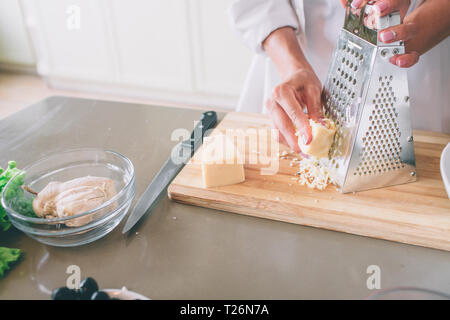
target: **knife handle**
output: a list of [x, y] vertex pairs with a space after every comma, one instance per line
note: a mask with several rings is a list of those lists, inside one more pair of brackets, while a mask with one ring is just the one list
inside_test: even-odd
[[189, 146], [191, 149], [191, 155], [193, 155], [199, 145], [203, 142], [203, 138], [207, 130], [214, 128], [217, 123], [217, 115], [215, 111], [208, 111], [203, 113], [199, 121], [192, 132], [190, 139], [183, 142], [183, 146]]

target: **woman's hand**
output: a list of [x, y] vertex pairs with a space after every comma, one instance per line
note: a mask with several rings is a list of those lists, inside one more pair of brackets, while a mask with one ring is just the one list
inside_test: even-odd
[[[292, 73], [288, 79], [277, 86], [274, 90], [272, 96], [266, 103], [266, 107], [269, 113], [274, 126], [280, 131], [280, 140], [288, 144], [292, 150], [299, 152], [301, 151], [298, 145], [298, 138], [294, 135], [298, 131], [305, 144], [309, 144], [312, 139], [311, 127], [309, 121], [309, 117], [315, 121], [321, 121], [323, 117], [321, 105], [321, 84], [314, 72], [310, 69], [298, 69]], [[305, 105], [308, 111], [308, 116], [304, 112]]]
[[[412, 40], [417, 35], [418, 29], [417, 24], [411, 21], [404, 21], [404, 18], [410, 6], [410, 0], [378, 0], [374, 2], [373, 6], [379, 15], [383, 16], [395, 11], [400, 11], [401, 20], [401, 24], [384, 29], [379, 32], [379, 40], [385, 43], [389, 43], [397, 41], [404, 41], [406, 52], [403, 54], [396, 55], [390, 58], [390, 62], [395, 65], [402, 68], [407, 68], [412, 66], [418, 62], [420, 54], [413, 50], [408, 50], [408, 41]], [[353, 0], [350, 5], [355, 9], [361, 8], [369, 1], [365, 0]], [[345, 5], [347, 1], [341, 0], [341, 4]]]
[[[296, 37], [294, 30], [290, 27], [284, 27], [274, 31], [263, 41], [263, 47], [272, 60], [283, 82], [275, 87], [271, 97], [265, 104], [274, 125], [280, 132], [280, 140], [288, 144], [292, 150], [299, 152], [301, 151], [298, 145], [298, 138], [294, 135], [298, 131], [305, 144], [309, 144], [312, 138], [311, 127], [309, 122], [309, 118], [319, 122], [323, 118], [321, 104], [321, 94], [322, 88], [319, 80], [303, 54]], [[304, 112], [305, 106], [308, 111], [308, 116]]]

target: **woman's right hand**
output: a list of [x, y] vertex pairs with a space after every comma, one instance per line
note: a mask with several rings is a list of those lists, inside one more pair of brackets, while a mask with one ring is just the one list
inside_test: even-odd
[[[276, 86], [270, 99], [265, 103], [273, 124], [275, 128], [279, 129], [281, 141], [287, 143], [294, 152], [301, 152], [298, 142], [298, 138], [303, 139], [305, 144], [309, 144], [312, 139], [312, 130], [309, 121], [310, 118], [320, 122], [323, 117], [321, 105], [321, 94], [322, 88], [321, 83], [306, 59], [296, 37], [294, 30], [290, 27], [284, 27], [274, 30], [263, 42], [263, 47], [273, 62], [282, 80], [280, 84]], [[308, 116], [304, 112], [305, 106], [308, 111]], [[296, 137], [296, 131], [299, 132], [299, 137]]]
[[[309, 121], [310, 118], [317, 122], [321, 122], [323, 117], [321, 102], [321, 83], [311, 68], [302, 68], [293, 71], [289, 77], [275, 88], [270, 99], [265, 103], [273, 124], [280, 132], [280, 140], [288, 144], [293, 151], [297, 152], [301, 152], [298, 143], [298, 137], [295, 135], [297, 131], [304, 144], [309, 144], [312, 139], [311, 127]], [[308, 111], [308, 115], [304, 113], [305, 106]]]

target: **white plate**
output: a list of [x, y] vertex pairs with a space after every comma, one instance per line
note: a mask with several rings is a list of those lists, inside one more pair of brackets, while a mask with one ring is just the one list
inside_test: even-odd
[[111, 298], [117, 298], [121, 300], [150, 300], [149, 298], [135, 292], [131, 291], [130, 291], [125, 287], [121, 288], [123, 289], [104, 289], [100, 290], [103, 291], [107, 293]]
[[450, 200], [450, 143], [448, 143], [446, 147], [444, 149], [441, 155], [440, 164], [440, 169], [441, 173], [447, 193], [447, 194]]

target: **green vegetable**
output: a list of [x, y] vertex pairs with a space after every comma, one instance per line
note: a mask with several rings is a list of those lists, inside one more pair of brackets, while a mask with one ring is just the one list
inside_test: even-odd
[[[27, 199], [22, 188], [25, 177], [25, 171], [16, 168], [16, 161], [8, 161], [8, 168], [5, 170], [0, 167], [0, 197], [4, 191], [5, 193], [5, 199], [11, 207], [22, 214], [30, 216], [36, 216], [33, 210], [32, 205], [33, 199]], [[9, 270], [15, 262], [17, 262], [21, 255], [20, 249], [0, 247], [0, 279], [4, 276], [5, 271]], [[11, 224], [8, 218], [5, 210], [0, 203], [0, 231], [6, 231], [10, 228]], [[14, 176], [15, 178], [11, 182], [11, 188], [8, 187], [8, 190], [4, 190], [5, 186]]]
[[0, 278], [2, 278], [5, 272], [5, 271], [9, 270], [16, 261], [20, 258], [21, 254], [21, 250], [19, 249], [12, 248], [0, 247]]
[[[16, 168], [16, 162], [11, 160], [8, 164], [8, 168], [5, 170], [0, 167], [0, 196], [2, 192], [7, 183], [13, 176], [19, 172], [19, 169]], [[0, 228], [4, 231], [8, 230], [11, 225], [10, 221], [9, 221], [5, 211], [3, 207], [0, 204]]]
[[[5, 191], [5, 199], [12, 208], [24, 215], [35, 217], [36, 216], [34, 212], [32, 207], [32, 203], [33, 199], [27, 199], [24, 193], [24, 191], [21, 187], [24, 183], [25, 175], [25, 171], [16, 168], [16, 161], [9, 161], [7, 170], [0, 168], [0, 196], [2, 193], [4, 188], [10, 179], [11, 180], [14, 176], [16, 176], [11, 183], [11, 187]], [[0, 230], [6, 231], [10, 228], [11, 224], [7, 216], [4, 208], [0, 204]]]

